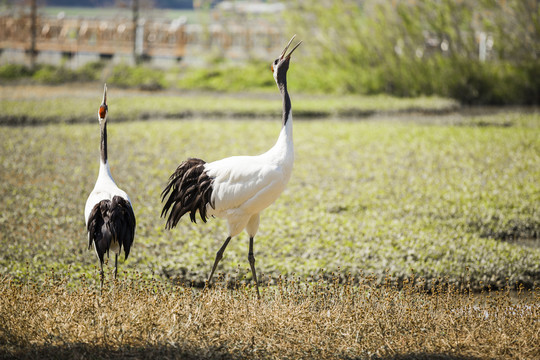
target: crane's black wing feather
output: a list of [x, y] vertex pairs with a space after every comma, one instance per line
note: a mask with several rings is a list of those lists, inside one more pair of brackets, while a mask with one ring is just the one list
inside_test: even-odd
[[170, 229], [176, 226], [181, 217], [189, 212], [191, 221], [196, 223], [196, 218], [195, 216], [198, 210], [202, 222], [206, 222], [208, 217], [206, 211], [207, 205], [214, 207], [214, 205], [211, 201], [213, 180], [207, 174], [204, 167], [205, 161], [195, 158], [190, 158], [180, 164], [176, 170], [170, 177], [167, 185], [161, 194], [162, 200], [165, 204], [161, 213], [161, 217], [166, 217], [170, 209], [169, 217], [166, 224], [166, 228]]
[[89, 249], [94, 243], [96, 251], [101, 263], [103, 263], [104, 254], [108, 252], [112, 242], [118, 241], [120, 248], [124, 248], [125, 259], [127, 259], [134, 239], [136, 224], [135, 216], [130, 203], [120, 196], [114, 196], [112, 200], [103, 200], [96, 204], [90, 214], [87, 226], [89, 242]]

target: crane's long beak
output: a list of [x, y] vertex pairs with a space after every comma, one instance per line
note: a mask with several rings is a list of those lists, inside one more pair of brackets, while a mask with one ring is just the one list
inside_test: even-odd
[[105, 83], [104, 88], [104, 92], [103, 96], [102, 105], [106, 105], [107, 104], [106, 100], [107, 102], [107, 87]]
[[301, 40], [287, 55], [284, 54], [288, 51], [287, 50], [296, 36], [296, 33], [290, 40], [282, 52], [280, 56], [280, 60], [284, 59], [285, 58], [290, 58], [291, 55], [294, 51], [302, 42]]

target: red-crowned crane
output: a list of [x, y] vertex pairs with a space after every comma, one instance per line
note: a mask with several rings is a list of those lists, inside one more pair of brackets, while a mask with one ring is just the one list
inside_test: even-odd
[[253, 242], [259, 226], [260, 213], [275, 201], [284, 190], [290, 178], [294, 160], [292, 115], [290, 98], [288, 93], [286, 77], [291, 55], [301, 43], [300, 41], [287, 55], [286, 53], [295, 36], [294, 35], [278, 58], [271, 65], [272, 72], [283, 101], [282, 128], [276, 143], [269, 151], [257, 156], [235, 156], [208, 163], [198, 158], [191, 158], [181, 163], [169, 179], [167, 185], [161, 194], [162, 201], [166, 201], [160, 216], [165, 216], [170, 211], [166, 224], [167, 230], [175, 227], [182, 216], [189, 212], [191, 221], [195, 223], [197, 210], [202, 221], [206, 222], [209, 216], [225, 218], [228, 223], [228, 236], [216, 255], [213, 267], [208, 278], [209, 284], [231, 238], [239, 234], [245, 229], [249, 236], [249, 246], [248, 259], [258, 295], [260, 297], [256, 272]]
[[135, 217], [130, 200], [127, 194], [117, 186], [112, 177], [108, 161], [107, 148], [107, 116], [108, 112], [107, 99], [107, 88], [105, 84], [102, 103], [98, 111], [98, 116], [101, 132], [101, 143], [100, 148], [101, 152], [99, 172], [95, 187], [88, 197], [85, 208], [85, 220], [88, 233], [89, 248], [93, 246], [100, 263], [100, 288], [103, 289], [104, 274], [103, 270], [104, 254], [112, 250], [115, 254], [115, 262], [114, 277], [117, 277], [118, 257], [123, 247], [126, 260], [127, 260], [134, 238], [136, 223]]

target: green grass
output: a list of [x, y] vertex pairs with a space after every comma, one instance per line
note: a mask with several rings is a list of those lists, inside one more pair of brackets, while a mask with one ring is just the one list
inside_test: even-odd
[[[258, 273], [275, 276], [296, 274], [302, 278], [318, 279], [323, 268], [328, 273], [373, 274], [381, 280], [388, 272], [400, 279], [414, 272], [430, 281], [447, 277], [450, 282], [464, 284], [470, 281], [475, 289], [521, 283], [529, 286], [540, 280], [540, 118], [538, 114], [522, 115], [516, 113], [474, 117], [451, 117], [448, 122], [423, 123], [414, 118], [356, 122], [330, 120], [298, 121], [294, 124], [296, 160], [293, 175], [287, 189], [273, 205], [262, 213], [259, 234], [254, 241]], [[248, 119], [242, 121], [196, 119], [190, 121], [116, 122], [119, 110], [129, 103], [140, 110], [158, 108], [158, 113], [172, 104], [217, 107], [220, 101], [229, 106], [257, 106], [257, 100], [246, 105], [240, 97], [235, 103], [228, 97], [203, 100], [195, 96], [110, 98], [109, 155], [113, 175], [120, 186], [130, 194], [137, 219], [137, 234], [129, 260], [120, 266], [120, 276], [167, 276], [179, 281], [189, 280], [201, 284], [209, 272], [215, 253], [226, 237], [226, 222], [212, 218], [207, 224], [191, 224], [186, 218], [173, 231], [164, 231], [165, 220], [160, 218], [160, 192], [179, 162], [192, 155], [210, 161], [237, 154], [260, 154], [273, 144], [279, 131], [278, 98], [261, 110], [276, 113], [274, 121]], [[95, 182], [98, 167], [99, 129], [97, 124], [51, 124], [39, 127], [2, 127], [0, 132], [0, 271], [9, 277], [40, 279], [52, 266], [59, 273], [84, 274], [97, 280], [95, 254], [87, 248], [83, 214], [85, 201]], [[248, 236], [244, 234], [232, 241], [218, 270], [242, 278], [250, 275], [247, 258]], [[92, 120], [96, 101], [80, 100], [78, 114]], [[45, 100], [46, 106], [36, 108], [36, 116], [49, 116], [49, 101], [56, 101], [55, 106], [63, 106], [62, 100]], [[294, 109], [302, 108], [293, 100]]]
[[[184, 91], [148, 92], [122, 89], [108, 83], [110, 106], [110, 115], [113, 121], [139, 120], [201, 116], [208, 117], [225, 116], [256, 117], [279, 116], [281, 108], [281, 99], [276, 90], [272, 92], [248, 93], [215, 93]], [[3, 110], [0, 116], [0, 124], [83, 122], [94, 122], [96, 106], [101, 100], [102, 84], [82, 85], [75, 84], [65, 87], [37, 86], [10, 86], [0, 87], [0, 106]], [[371, 96], [352, 95], [346, 96], [338, 96], [292, 95], [295, 117], [326, 117], [330, 116], [353, 117], [371, 115], [377, 113], [388, 113], [413, 111], [428, 112], [447, 112], [455, 110], [458, 106], [456, 102], [449, 99], [434, 97], [398, 98], [385, 95]]]

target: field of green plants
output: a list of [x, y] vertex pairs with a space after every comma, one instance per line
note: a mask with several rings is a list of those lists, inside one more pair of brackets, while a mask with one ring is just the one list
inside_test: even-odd
[[262, 213], [260, 230], [255, 240], [256, 264], [262, 286], [262, 300], [256, 300], [249, 269], [247, 234], [233, 239], [219, 265], [215, 288], [201, 290], [217, 251], [226, 237], [226, 223], [219, 218], [195, 225], [184, 218], [173, 231], [165, 231], [161, 213], [160, 193], [179, 162], [192, 155], [210, 161], [233, 155], [261, 153], [272, 146], [279, 132], [281, 104], [275, 94], [234, 94], [168, 91], [155, 94], [109, 87], [109, 160], [114, 178], [131, 197], [137, 219], [136, 239], [127, 262], [121, 256], [118, 281], [112, 279], [112, 262], [107, 263], [105, 286], [100, 294], [96, 255], [88, 247], [83, 215], [85, 201], [96, 180], [99, 157], [99, 129], [96, 113], [101, 100], [101, 85], [40, 86], [1, 86], [0, 167], [0, 358], [120, 358], [124, 357], [232, 359], [249, 358], [391, 359], [538, 358], [538, 286], [540, 279], [540, 116], [536, 109], [459, 109], [455, 102], [440, 98], [398, 99], [390, 97], [292, 95], [296, 161], [291, 183], [279, 199]]
[[[259, 272], [271, 276], [295, 274], [304, 279], [317, 279], [329, 273], [374, 274], [379, 280], [390, 274], [401, 280], [413, 273], [430, 281], [442, 278], [459, 285], [471, 284], [474, 289], [522, 284], [530, 288], [540, 280], [540, 254], [538, 235], [540, 231], [540, 130], [539, 113], [503, 112], [491, 115], [475, 116], [456, 113], [442, 116], [406, 114], [385, 115], [357, 121], [335, 117], [308, 121], [298, 119], [294, 124], [296, 160], [293, 176], [285, 193], [263, 213], [255, 248]], [[88, 250], [83, 215], [84, 204], [97, 176], [99, 153], [99, 127], [94, 118], [100, 99], [98, 90], [96, 96], [54, 100], [15, 96], [3, 102], [4, 113], [32, 110], [32, 118], [48, 118], [47, 126], [3, 126], [0, 135], [0, 236], [0, 268], [3, 274], [19, 279], [39, 279], [52, 266], [58, 273], [83, 274], [95, 279], [97, 261], [93, 252]], [[113, 88], [110, 92], [109, 154], [113, 176], [132, 198], [137, 220], [136, 240], [129, 260], [121, 264], [120, 277], [133, 276], [133, 272], [201, 285], [208, 273], [215, 253], [226, 236], [226, 223], [216, 218], [205, 224], [193, 224], [184, 219], [174, 231], [165, 231], [161, 211], [160, 194], [170, 174], [183, 159], [193, 156], [210, 161], [235, 154], [258, 154], [271, 147], [280, 129], [278, 100], [269, 101], [275, 108], [260, 106], [263, 115], [274, 112], [273, 117], [201, 118], [116, 122], [117, 112], [128, 118], [127, 104], [144, 107], [146, 113], [164, 114], [163, 102], [173, 102], [172, 97], [131, 95], [125, 92], [116, 98]], [[230, 244], [219, 270], [238, 279], [249, 278], [247, 255], [248, 238], [244, 233]], [[87, 113], [88, 124], [63, 124], [62, 116]], [[189, 97], [178, 93], [173, 99], [179, 103], [194, 104]], [[56, 103], [63, 108], [62, 115], [54, 117]], [[215, 99], [207, 94], [207, 105]]]
[[[210, 97], [206, 92], [172, 90], [164, 92], [148, 92], [131, 89], [120, 89], [113, 84], [108, 83], [110, 95], [116, 99], [113, 104], [115, 121], [152, 120], [168, 118], [174, 119], [201, 116], [220, 119], [233, 116], [247, 119], [274, 116], [280, 118], [281, 99], [277, 91], [256, 93], [213, 93]], [[95, 93], [96, 87], [81, 86], [77, 84], [60, 86], [26, 85], [21, 84], [9, 86], [0, 86], [0, 106], [4, 109], [0, 115], [0, 124], [8, 125], [85, 122], [90, 124], [95, 121], [93, 114], [87, 110], [94, 108], [96, 100]], [[384, 95], [372, 96], [350, 95], [346, 96], [298, 95], [295, 99], [295, 116], [305, 118], [342, 116], [353, 117], [364, 117], [376, 114], [390, 114], [398, 112], [412, 112], [445, 113], [455, 110], [458, 106], [457, 102], [449, 99], [437, 97], [399, 98]]]

